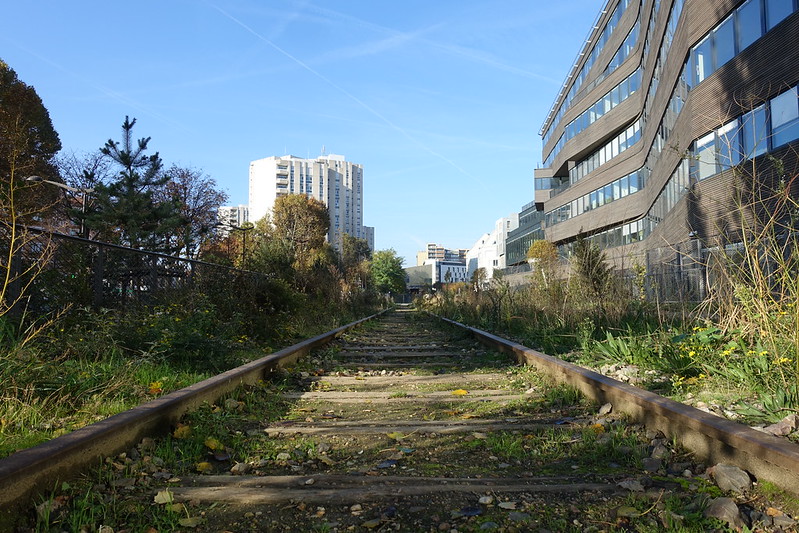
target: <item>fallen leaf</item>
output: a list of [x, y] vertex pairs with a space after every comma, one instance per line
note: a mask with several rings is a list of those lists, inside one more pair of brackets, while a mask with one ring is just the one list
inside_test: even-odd
[[382, 519], [372, 519], [361, 524], [363, 528], [364, 527], [368, 529], [373, 529], [377, 527], [382, 523]]
[[500, 502], [498, 505], [499, 508], [509, 510], [515, 510], [517, 505], [517, 502]]
[[462, 389], [458, 389], [453, 391], [452, 390], [452, 394], [458, 396], [464, 396], [470, 393], [466, 390]]
[[176, 428], [173, 433], [173, 437], [177, 439], [186, 439], [191, 435], [192, 431], [190, 426], [183, 424], [178, 424]]
[[641, 516], [641, 513], [636, 509], [632, 507], [628, 506], [622, 506], [617, 509], [616, 514], [619, 517], [623, 517], [632, 518]]
[[203, 519], [200, 517], [191, 517], [187, 518], [179, 519], [179, 525], [192, 528], [197, 527], [203, 523]]
[[377, 465], [377, 469], [381, 469], [389, 468], [397, 465], [397, 460], [390, 459], [388, 460], [382, 461], [381, 463]]
[[390, 432], [386, 434], [389, 438], [399, 441], [406, 437], [405, 436], [404, 434], [398, 431], [393, 431], [395, 432]]
[[223, 450], [225, 447], [220, 441], [213, 437], [207, 437], [204, 442], [205, 446], [206, 446], [212, 450]]
[[201, 473], [207, 473], [213, 470], [213, 466], [208, 462], [201, 462], [196, 465], [196, 470]]
[[171, 504], [173, 501], [173, 494], [168, 490], [164, 490], [162, 491], [158, 491], [154, 498], [155, 503], [160, 504]]

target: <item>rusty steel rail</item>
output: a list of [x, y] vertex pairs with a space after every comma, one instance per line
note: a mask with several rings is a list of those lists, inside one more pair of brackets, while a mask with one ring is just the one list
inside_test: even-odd
[[521, 364], [530, 365], [557, 382], [572, 386], [587, 397], [600, 403], [611, 403], [615, 411], [625, 413], [633, 419], [674, 439], [708, 464], [724, 463], [733, 464], [747, 471], [757, 479], [771, 482], [792, 493], [799, 494], [799, 446], [789, 441], [753, 429], [749, 427], [621, 382], [598, 373], [531, 349], [517, 343], [443, 317], [437, 317], [445, 322], [467, 330], [484, 345], [512, 356]]
[[135, 446], [142, 438], [167, 433], [184, 414], [206, 402], [212, 402], [242, 385], [253, 385], [274, 370], [291, 364], [314, 349], [327, 344], [348, 330], [382, 314], [385, 310], [376, 314], [340, 327], [223, 373], [166, 395], [70, 433], [0, 459], [0, 530], [6, 521], [14, 518], [19, 509], [39, 494], [51, 490], [62, 481], [72, 478], [87, 468], [98, 465], [104, 457], [113, 456]]

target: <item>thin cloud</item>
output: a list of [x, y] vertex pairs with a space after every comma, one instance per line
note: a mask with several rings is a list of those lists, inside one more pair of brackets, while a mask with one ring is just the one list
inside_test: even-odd
[[208, 5], [239, 26], [314, 76], [320, 79], [334, 89], [338, 91], [389, 126], [393, 130], [405, 137], [424, 151], [440, 159], [461, 173], [481, 185], [485, 185], [482, 181], [468, 172], [452, 160], [428, 147], [411, 135], [404, 129], [395, 124], [386, 117], [357, 97], [334, 82], [316, 70], [306, 63], [279, 46], [240, 20], [218, 6], [213, 4]]
[[[129, 97], [124, 94], [94, 82], [68, 69], [46, 57], [18, 43], [12, 43], [17, 48], [58, 70], [78, 80], [84, 84], [93, 88], [98, 92], [113, 100], [121, 103], [130, 108], [139, 112], [144, 115], [154, 118], [164, 123], [169, 124], [184, 131], [188, 132], [192, 130], [183, 124], [175, 121], [162, 114], [154, 111], [140, 102]], [[87, 101], [92, 99], [86, 98]]]

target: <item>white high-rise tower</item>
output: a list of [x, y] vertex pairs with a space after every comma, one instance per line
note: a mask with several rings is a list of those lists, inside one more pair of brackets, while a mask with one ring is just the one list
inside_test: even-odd
[[302, 194], [316, 199], [327, 205], [330, 215], [330, 229], [327, 240], [340, 251], [343, 233], [367, 240], [370, 248], [374, 249], [374, 228], [363, 226], [363, 169], [361, 165], [346, 161], [343, 155], [322, 155], [315, 159], [305, 159], [289, 155], [280, 157], [274, 156], [252, 161], [249, 170], [249, 214], [251, 222], [255, 222], [271, 211], [277, 198], [290, 194]]

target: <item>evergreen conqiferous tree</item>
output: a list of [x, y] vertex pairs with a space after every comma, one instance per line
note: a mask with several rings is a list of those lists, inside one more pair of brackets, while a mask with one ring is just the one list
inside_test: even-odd
[[180, 214], [178, 202], [170, 198], [156, 199], [156, 192], [169, 182], [169, 176], [162, 172], [163, 165], [158, 153], [146, 155], [150, 137], [134, 140], [132, 129], [137, 121], [126, 116], [122, 129], [121, 143], [109, 139], [101, 149], [101, 153], [120, 168], [119, 173], [109, 183], [98, 185], [95, 191], [98, 210], [87, 218], [87, 225], [96, 230], [101, 238], [129, 247], [170, 253], [170, 238], [178, 227], [185, 223]]

